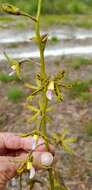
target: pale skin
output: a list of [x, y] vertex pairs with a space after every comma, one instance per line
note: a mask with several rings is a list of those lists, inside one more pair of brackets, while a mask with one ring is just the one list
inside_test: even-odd
[[[0, 190], [4, 190], [8, 181], [12, 179], [17, 173], [16, 171], [17, 169], [20, 165], [22, 160], [26, 160], [27, 157], [30, 150], [31, 152], [32, 148], [33, 137], [21, 137], [17, 134], [9, 133], [0, 133]], [[45, 146], [43, 139], [40, 138], [38, 142], [39, 142], [39, 144], [38, 148], [35, 149], [33, 153], [33, 164], [35, 168], [41, 168], [43, 167], [41, 162], [41, 158], [42, 154], [46, 153], [46, 152], [48, 153]], [[53, 152], [52, 148], [50, 148], [50, 152]]]

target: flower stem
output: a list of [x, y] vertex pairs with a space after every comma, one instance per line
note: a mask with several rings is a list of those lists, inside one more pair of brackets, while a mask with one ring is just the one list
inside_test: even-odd
[[19, 189], [22, 190], [22, 173], [19, 177]]
[[48, 171], [49, 172], [49, 176], [50, 186], [50, 190], [54, 190], [54, 185], [53, 172], [51, 167]]
[[[44, 57], [44, 50], [41, 37], [40, 30], [40, 16], [41, 8], [42, 0], [38, 0], [38, 7], [36, 21], [37, 19], [36, 26], [36, 35], [37, 43], [39, 48], [40, 54], [40, 59], [41, 69], [40, 73], [41, 71], [41, 77], [43, 78], [43, 82], [46, 78], [46, 71]], [[46, 111], [48, 103], [46, 95], [46, 91], [43, 89], [41, 100], [43, 101], [41, 101], [42, 107], [42, 119], [41, 126], [42, 132], [44, 136], [47, 136], [46, 125]], [[49, 177], [51, 190], [54, 190], [54, 182], [53, 178], [52, 169], [50, 169], [48, 170], [49, 174]], [[46, 142], [46, 145], [48, 151], [48, 142]], [[44, 83], [43, 84], [44, 86]]]
[[38, 8], [37, 15], [36, 20], [37, 18], [36, 29], [36, 35], [39, 48], [40, 52], [40, 56], [41, 70], [41, 74], [43, 78], [46, 77], [45, 67], [44, 56], [44, 50], [42, 46], [41, 38], [40, 31], [40, 18], [41, 6], [42, 0], [38, 0]]
[[[45, 81], [46, 77], [46, 71], [45, 66], [44, 55], [44, 51], [42, 42], [40, 32], [40, 18], [41, 6], [42, 0], [38, 0], [38, 7], [36, 21], [37, 19], [36, 28], [36, 36], [39, 49], [40, 53], [40, 58], [41, 68], [41, 72], [40, 70], [41, 74], [41, 76]], [[46, 134], [46, 115], [47, 101], [46, 94], [43, 89], [42, 98], [42, 106], [43, 104], [42, 108], [43, 106], [42, 115], [42, 131], [45, 136]]]

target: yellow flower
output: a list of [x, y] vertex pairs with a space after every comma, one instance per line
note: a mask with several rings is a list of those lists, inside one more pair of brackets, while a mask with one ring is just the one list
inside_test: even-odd
[[20, 74], [21, 70], [21, 64], [15, 59], [13, 59], [6, 54], [6, 52], [4, 52], [4, 54], [7, 60], [10, 65], [12, 70], [9, 74], [9, 76], [11, 76], [15, 74], [16, 74], [19, 79], [21, 78]]
[[32, 163], [33, 162], [29, 161], [27, 163], [27, 170], [30, 170], [32, 167]]
[[34, 178], [35, 174], [35, 168], [33, 166], [31, 161], [28, 161], [27, 164], [27, 171], [28, 169], [30, 173], [29, 174], [29, 178], [32, 179]]

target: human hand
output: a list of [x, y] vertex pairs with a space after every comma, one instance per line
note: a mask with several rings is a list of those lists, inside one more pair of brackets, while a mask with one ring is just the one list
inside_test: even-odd
[[[17, 172], [16, 171], [20, 164], [19, 160], [24, 160], [27, 158], [28, 152], [32, 150], [33, 142], [33, 136], [24, 138], [18, 136], [17, 134], [9, 133], [0, 133], [0, 190], [2, 190], [5, 188], [6, 184], [12, 177], [16, 176]], [[39, 168], [40, 168], [43, 166], [49, 166], [52, 164], [53, 160], [53, 155], [49, 153], [54, 151], [50, 149], [50, 151], [51, 152], [48, 152], [46, 150], [46, 146], [45, 148], [44, 140], [40, 138], [38, 141], [38, 148], [36, 148], [33, 152], [33, 163], [34, 167]]]

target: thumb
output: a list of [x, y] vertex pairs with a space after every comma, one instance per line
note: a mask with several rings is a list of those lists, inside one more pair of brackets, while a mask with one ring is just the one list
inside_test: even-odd
[[[23, 154], [20, 156], [16, 157], [12, 157], [6, 156], [8, 157], [1, 156], [0, 159], [0, 190], [3, 190], [6, 184], [9, 180], [15, 176], [16, 176], [17, 172], [16, 171], [21, 164], [21, 161], [25, 161], [27, 157], [27, 154]], [[39, 169], [43, 169], [45, 167], [49, 167], [53, 162], [53, 155], [49, 152], [33, 152], [33, 164], [34, 168]]]
[[45, 168], [43, 167], [48, 167], [52, 165], [54, 158], [53, 160], [53, 155], [49, 152], [33, 152], [33, 164], [35, 168], [40, 169]]

